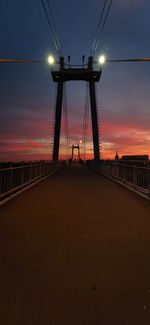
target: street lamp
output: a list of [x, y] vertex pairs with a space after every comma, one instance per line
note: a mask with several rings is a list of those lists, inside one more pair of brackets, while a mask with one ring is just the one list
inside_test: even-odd
[[101, 65], [105, 64], [106, 60], [106, 57], [103, 55], [102, 54], [99, 58], [99, 62]]
[[53, 56], [51, 54], [48, 58], [48, 63], [51, 65], [53, 65], [55, 61]]

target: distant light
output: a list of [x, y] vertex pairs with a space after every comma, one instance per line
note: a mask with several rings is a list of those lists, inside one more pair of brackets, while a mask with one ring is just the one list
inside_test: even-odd
[[80, 140], [80, 143], [82, 143], [82, 140]]
[[48, 63], [51, 65], [55, 64], [54, 63], [54, 57], [50, 55], [48, 58]]
[[103, 55], [102, 54], [99, 58], [99, 62], [102, 66], [106, 61], [106, 57]]

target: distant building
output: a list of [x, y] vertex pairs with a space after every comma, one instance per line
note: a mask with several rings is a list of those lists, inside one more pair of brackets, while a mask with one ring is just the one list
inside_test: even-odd
[[118, 161], [119, 160], [119, 156], [117, 151], [115, 157], [115, 161]]
[[121, 159], [123, 161], [148, 161], [149, 160], [149, 156], [147, 155], [123, 155]]

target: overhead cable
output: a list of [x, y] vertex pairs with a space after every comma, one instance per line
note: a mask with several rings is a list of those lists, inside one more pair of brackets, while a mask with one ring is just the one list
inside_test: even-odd
[[0, 63], [44, 63], [47, 61], [42, 60], [38, 60], [28, 59], [0, 59]]
[[109, 63], [114, 63], [129, 62], [149, 62], [150, 60], [150, 58], [130, 58], [126, 59], [111, 59], [113, 60], [109, 59], [105, 61]]

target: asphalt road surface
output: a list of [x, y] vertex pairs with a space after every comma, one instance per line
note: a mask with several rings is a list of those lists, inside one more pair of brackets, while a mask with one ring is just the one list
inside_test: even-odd
[[49, 178], [12, 200], [0, 209], [0, 325], [103, 325], [107, 324], [122, 325], [150, 324], [150, 202], [140, 197], [117, 184], [81, 166], [68, 168]]

